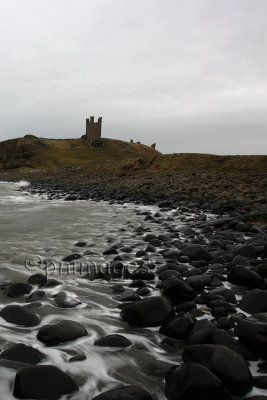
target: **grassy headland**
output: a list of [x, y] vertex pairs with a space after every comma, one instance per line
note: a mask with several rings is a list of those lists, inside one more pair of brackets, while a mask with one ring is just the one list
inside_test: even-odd
[[[260, 215], [259, 220], [264, 219], [264, 211], [267, 188], [267, 156], [261, 155], [241, 156], [222, 156], [206, 154], [177, 153], [173, 154], [163, 154], [146, 145], [110, 139], [103, 139], [103, 148], [96, 148], [89, 146], [83, 139], [71, 139], [61, 140], [38, 138], [27, 135], [27, 137], [0, 142], [0, 180], [17, 181], [23, 179], [38, 183], [47, 183], [55, 185], [79, 185], [94, 190], [98, 188], [113, 197], [151, 200], [170, 199], [177, 201], [197, 201], [202, 203], [206, 201], [235, 202], [243, 202], [257, 209]], [[253, 220], [251, 216], [247, 220]]]

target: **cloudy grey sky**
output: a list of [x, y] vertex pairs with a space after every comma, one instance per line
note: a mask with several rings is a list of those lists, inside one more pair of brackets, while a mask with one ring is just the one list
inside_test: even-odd
[[28, 133], [43, 137], [64, 138], [79, 137], [85, 132], [85, 118], [91, 115], [103, 116], [103, 136], [125, 140], [140, 140], [146, 144], [157, 143], [157, 148], [164, 153], [183, 152], [194, 152], [224, 154], [267, 154], [267, 23], [267, 0], [36, 0], [0, 0], [0, 140], [14, 138]]

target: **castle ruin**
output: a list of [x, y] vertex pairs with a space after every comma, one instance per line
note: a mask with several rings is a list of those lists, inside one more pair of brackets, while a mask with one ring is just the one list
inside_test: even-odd
[[86, 133], [81, 137], [84, 139], [92, 146], [95, 147], [103, 147], [103, 143], [101, 139], [102, 117], [99, 117], [97, 122], [94, 121], [94, 116], [91, 116], [90, 119], [86, 117]]

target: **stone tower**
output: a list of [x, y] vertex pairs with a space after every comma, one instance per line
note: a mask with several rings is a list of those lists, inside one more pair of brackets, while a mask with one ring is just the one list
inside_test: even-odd
[[94, 116], [91, 116], [89, 121], [89, 118], [86, 119], [86, 134], [85, 136], [86, 140], [90, 141], [99, 140], [101, 139], [101, 131], [102, 121], [102, 117], [98, 118], [98, 122], [94, 122]]

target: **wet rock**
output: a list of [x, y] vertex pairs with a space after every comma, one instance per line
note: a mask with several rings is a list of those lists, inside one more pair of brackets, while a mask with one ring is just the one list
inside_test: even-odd
[[196, 304], [193, 302], [186, 302], [182, 303], [175, 308], [175, 312], [179, 313], [180, 312], [186, 312], [192, 310], [194, 308], [196, 308]]
[[55, 304], [60, 308], [71, 308], [76, 307], [76, 306], [81, 304], [81, 302], [71, 298], [71, 299], [68, 298], [66, 293], [64, 292], [60, 292], [55, 295], [54, 294]]
[[62, 284], [61, 283], [61, 282], [55, 279], [51, 279], [53, 278], [49, 279], [48, 279], [46, 283], [41, 287], [46, 288], [48, 288], [55, 287]]
[[242, 397], [252, 389], [253, 385], [251, 374], [246, 362], [241, 355], [233, 351], [226, 346], [218, 345], [201, 344], [199, 345], [188, 346], [184, 351], [182, 357], [185, 362], [191, 362], [198, 363], [206, 367], [220, 379], [231, 394], [237, 396]]
[[233, 251], [234, 255], [240, 255], [244, 257], [252, 258], [257, 258], [259, 254], [258, 250], [256, 248], [249, 244], [246, 244], [246, 245], [239, 247], [235, 250]]
[[174, 249], [169, 249], [171, 250], [166, 250], [163, 254], [164, 257], [169, 259], [172, 260], [178, 260], [180, 255], [180, 252], [178, 250]]
[[208, 278], [203, 275], [201, 276], [197, 275], [199, 276], [193, 276], [189, 277], [186, 279], [186, 283], [191, 287], [198, 293], [202, 292], [206, 285], [210, 285], [212, 280], [212, 278], [210, 275]]
[[260, 376], [257, 376], [253, 378], [253, 383], [255, 387], [263, 389], [267, 389], [267, 377], [264, 375]]
[[19, 362], [26, 364], [32, 364], [34, 365], [38, 363], [43, 360], [44, 356], [40, 351], [29, 346], [27, 346], [21, 343], [19, 343], [9, 348], [1, 353], [0, 358], [12, 361]]
[[240, 340], [253, 349], [255, 348], [259, 350], [266, 358], [267, 354], [267, 313], [258, 313], [260, 314], [255, 314], [251, 317], [245, 318], [238, 318], [234, 321], [236, 322], [235, 333]]
[[13, 298], [15, 297], [19, 297], [30, 293], [32, 289], [32, 286], [28, 284], [18, 282], [20, 283], [14, 283], [10, 284], [4, 288], [4, 294], [9, 297]]
[[145, 242], [149, 242], [154, 239], [157, 239], [157, 236], [151, 233], [149, 233], [145, 235], [143, 239]]
[[196, 344], [203, 343], [216, 328], [215, 327], [209, 320], [205, 319], [196, 322], [187, 339], [187, 344], [192, 345]]
[[142, 288], [146, 286], [146, 284], [143, 280], [139, 279], [132, 281], [129, 285], [129, 287], [140, 288]]
[[209, 294], [212, 295], [218, 295], [224, 297], [226, 300], [227, 301], [233, 304], [236, 304], [237, 302], [234, 292], [232, 290], [222, 287], [221, 288], [217, 288], [212, 290], [210, 290]]
[[38, 285], [42, 286], [43, 285], [47, 282], [47, 277], [45, 275], [37, 273], [32, 275], [28, 278], [28, 282], [29, 284]]
[[153, 400], [151, 396], [147, 391], [142, 388], [135, 386], [123, 386], [101, 393], [93, 398], [92, 400]]
[[182, 303], [188, 301], [192, 300], [195, 296], [195, 293], [193, 289], [183, 281], [177, 278], [173, 278], [171, 277], [164, 281], [163, 288], [163, 292], [162, 290], [163, 295], [167, 297], [172, 301], [173, 305], [177, 305]]
[[119, 285], [116, 285], [112, 286], [112, 289], [113, 293], [121, 293], [125, 291], [123, 290], [125, 290], [123, 286], [118, 284]]
[[132, 342], [123, 336], [118, 334], [112, 334], [103, 337], [95, 341], [94, 344], [98, 346], [118, 347], [124, 347], [122, 348], [129, 347], [132, 343]]
[[243, 255], [238, 255], [236, 256], [235, 256], [231, 262], [231, 264], [229, 265], [234, 266], [240, 265], [243, 266], [249, 266], [249, 262], [246, 257], [241, 256]]
[[146, 280], [153, 280], [155, 277], [155, 273], [149, 270], [149, 268], [143, 267], [139, 267], [134, 271], [132, 272], [131, 277], [134, 280], [139, 280], [137, 279]]
[[223, 345], [240, 354], [241, 353], [239, 344], [238, 343], [231, 335], [224, 330], [222, 329], [216, 329], [211, 332], [211, 333], [208, 339], [210, 344], [214, 344]]
[[173, 367], [168, 371], [165, 377], [165, 394], [168, 400], [215, 400], [213, 399], [222, 400], [230, 400], [231, 398], [226, 392], [220, 379], [204, 366], [196, 363], [186, 363], [180, 366]]
[[23, 368], [18, 371], [15, 378], [13, 393], [14, 396], [21, 399], [48, 399], [50, 400], [59, 399], [61, 396], [71, 394], [79, 390], [77, 383], [68, 375], [56, 367], [51, 365], [42, 365], [38, 366], [32, 366]]
[[262, 283], [263, 282], [263, 278], [255, 272], [246, 267], [239, 265], [234, 265], [230, 270], [227, 276], [227, 280], [231, 283], [235, 285], [239, 285], [248, 287], [249, 288], [255, 288], [259, 287]]
[[86, 359], [86, 355], [82, 353], [80, 354], [78, 354], [70, 358], [68, 361], [71, 362], [84, 361]]
[[40, 300], [46, 297], [46, 292], [42, 290], [36, 290], [27, 297], [27, 301], [34, 302], [38, 300]]
[[157, 269], [157, 274], [159, 275], [163, 272], [168, 270], [176, 271], [180, 274], [181, 274], [185, 273], [188, 269], [188, 267], [181, 264], [175, 264], [169, 262]]
[[141, 298], [141, 297], [132, 290], [130, 289], [126, 289], [121, 295], [116, 298], [119, 301], [126, 302], [130, 302], [130, 301], [134, 302], [142, 299]]
[[191, 259], [189, 260], [204, 260], [208, 261], [211, 259], [211, 255], [210, 254], [204, 247], [199, 244], [192, 244], [188, 246], [187, 246], [181, 251], [181, 255], [186, 256], [187, 256]]
[[242, 310], [250, 314], [256, 314], [264, 312], [267, 312], [267, 292], [266, 290], [254, 289], [249, 292], [243, 296], [242, 300], [239, 306], [241, 310]]
[[177, 340], [182, 340], [186, 339], [189, 333], [192, 329], [194, 325], [195, 321], [190, 317], [188, 316], [183, 316], [185, 317], [181, 317], [175, 318], [167, 324], [161, 327], [159, 331], [159, 333]]
[[136, 256], [137, 258], [142, 257], [146, 255], [146, 251], [142, 250], [138, 250], [136, 253]]
[[181, 276], [181, 275], [178, 271], [174, 270], [166, 270], [162, 272], [158, 276], [160, 280], [165, 280], [171, 277], [175, 277], [180, 278]]
[[74, 245], [74, 246], [79, 247], [85, 247], [87, 244], [88, 243], [84, 241], [80, 241], [75, 244]]
[[17, 305], [8, 305], [1, 310], [0, 314], [2, 318], [11, 323], [12, 323], [23, 326], [29, 327], [37, 325], [40, 323], [39, 317], [32, 311], [27, 309], [24, 307]]
[[166, 297], [160, 296], [154, 296], [123, 307], [121, 314], [122, 319], [129, 323], [132, 326], [139, 327], [160, 326], [166, 323], [174, 316], [174, 312], [172, 304]]
[[80, 259], [82, 256], [83, 255], [76, 253], [74, 253], [70, 255], [63, 258], [62, 261], [65, 262], [72, 262], [72, 261]]
[[88, 335], [86, 329], [81, 325], [74, 321], [67, 320], [63, 320], [55, 324], [47, 325], [42, 326], [39, 331], [36, 338], [48, 346], [54, 346], [63, 343]]
[[150, 289], [147, 287], [144, 287], [137, 289], [135, 293], [140, 296], [146, 296], [150, 294]]

